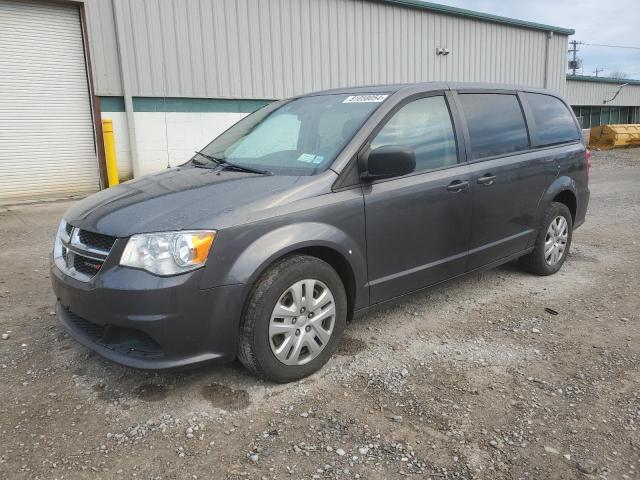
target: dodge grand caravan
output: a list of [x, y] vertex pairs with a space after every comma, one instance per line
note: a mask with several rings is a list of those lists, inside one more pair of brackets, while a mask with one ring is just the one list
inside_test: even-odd
[[229, 128], [182, 166], [127, 182], [86, 198], [69, 208], [60, 224], [53, 251], [52, 276], [59, 317], [77, 340], [108, 359], [133, 367], [155, 369], [176, 368], [208, 361], [229, 361], [237, 357], [252, 373], [281, 383], [298, 379], [318, 370], [333, 355], [349, 318], [406, 294], [473, 272], [518, 259], [524, 269], [540, 276], [558, 272], [568, 254], [574, 229], [584, 222], [588, 201], [589, 154], [571, 109], [555, 92], [491, 84], [426, 83], [331, 90], [271, 103]]

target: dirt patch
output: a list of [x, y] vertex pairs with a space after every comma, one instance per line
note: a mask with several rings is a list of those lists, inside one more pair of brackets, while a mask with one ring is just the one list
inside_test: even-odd
[[217, 408], [230, 411], [238, 411], [247, 408], [250, 404], [250, 400], [248, 392], [244, 390], [236, 390], [221, 384], [213, 383], [202, 387], [202, 396], [211, 403], [211, 405]]
[[99, 384], [95, 384], [91, 387], [94, 392], [100, 393], [105, 391], [106, 385], [103, 383], [97, 383]]
[[367, 346], [365, 342], [356, 338], [350, 337], [352, 336], [345, 335], [342, 340], [336, 352], [337, 355], [348, 356], [353, 356], [365, 350]]
[[585, 262], [592, 263], [599, 263], [600, 261], [597, 257], [583, 254], [581, 253], [572, 253], [569, 258], [569, 261]]
[[158, 401], [163, 400], [167, 397], [167, 389], [164, 385], [151, 383], [146, 383], [141, 385], [134, 390], [134, 394], [138, 399], [149, 402], [154, 402]]

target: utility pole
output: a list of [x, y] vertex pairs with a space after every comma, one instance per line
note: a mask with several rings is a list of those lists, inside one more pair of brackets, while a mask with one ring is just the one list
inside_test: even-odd
[[584, 42], [573, 40], [568, 43], [572, 46], [568, 51], [571, 55], [571, 59], [569, 62], [569, 69], [572, 70], [572, 75], [576, 75], [576, 71], [580, 68], [581, 64], [581, 60], [577, 56], [577, 52], [579, 51], [578, 46]]
[[605, 70], [606, 69], [601, 68], [599, 69], [597, 68], [592, 72], [595, 73], [595, 77], [598, 77], [599, 73]]

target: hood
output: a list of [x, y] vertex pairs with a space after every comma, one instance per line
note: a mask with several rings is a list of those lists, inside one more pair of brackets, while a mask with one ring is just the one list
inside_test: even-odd
[[193, 229], [217, 229], [258, 220], [265, 217], [269, 211], [300, 199], [328, 192], [337, 174], [329, 170], [316, 176], [270, 176], [226, 170], [186, 167], [179, 167], [139, 178], [99, 192], [76, 203], [64, 215], [66, 221], [80, 228], [117, 237], [127, 237], [133, 234], [161, 231]]

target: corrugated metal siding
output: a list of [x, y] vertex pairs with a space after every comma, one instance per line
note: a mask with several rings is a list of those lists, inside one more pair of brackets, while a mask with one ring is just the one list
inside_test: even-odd
[[[579, 81], [567, 79], [567, 99], [570, 104], [575, 106], [588, 105], [592, 106], [603, 105], [604, 100], [612, 99], [618, 89], [618, 85], [611, 83], [604, 83], [585, 81]], [[626, 85], [621, 91], [614, 101], [607, 103], [608, 106], [640, 106], [640, 85]], [[624, 84], [624, 80], [620, 80], [620, 84]]]
[[92, 70], [94, 81], [99, 87], [102, 95], [122, 95], [122, 88], [120, 76], [115, 28], [111, 0], [92, 0], [86, 2], [87, 24], [92, 61]]
[[554, 90], [563, 95], [566, 95], [566, 78], [567, 62], [568, 38], [562, 35], [554, 34], [550, 42], [549, 56], [550, 60], [549, 71], [549, 84], [547, 88]]
[[[127, 65], [131, 72], [132, 96], [151, 96], [238, 98], [280, 98], [321, 89], [355, 85], [438, 80], [504, 82], [544, 87], [546, 32], [441, 14], [423, 10], [364, 0], [115, 0], [122, 13]], [[97, 95], [122, 95], [115, 48], [112, 0], [87, 0], [92, 55], [96, 72]], [[556, 34], [550, 40], [549, 88], [564, 93], [567, 36]], [[435, 55], [436, 47], [446, 47], [452, 51], [448, 56]]]
[[99, 187], [98, 167], [79, 13], [77, 6], [51, 3], [0, 0], [0, 153], [0, 199], [14, 199], [96, 191]]

